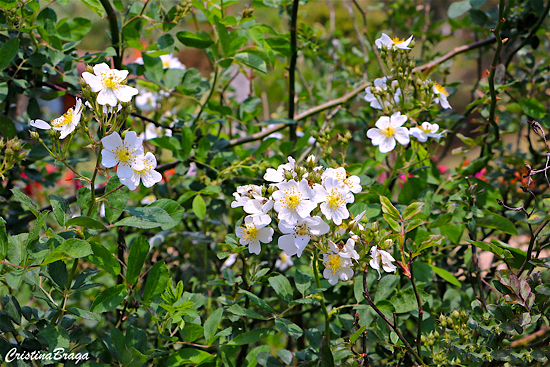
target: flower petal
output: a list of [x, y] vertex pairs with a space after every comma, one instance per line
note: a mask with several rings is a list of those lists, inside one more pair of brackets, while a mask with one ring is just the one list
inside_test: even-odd
[[30, 122], [30, 126], [40, 129], [47, 130], [51, 129], [51, 126], [46, 121], [39, 119], [35, 119], [37, 120], [31, 120]]

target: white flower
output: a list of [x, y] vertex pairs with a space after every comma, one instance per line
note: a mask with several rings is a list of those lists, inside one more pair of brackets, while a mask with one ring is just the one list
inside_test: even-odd
[[371, 251], [370, 250], [372, 258], [369, 262], [370, 266], [374, 269], [378, 271], [379, 276], [379, 280], [381, 276], [380, 271], [380, 263], [382, 263], [382, 267], [384, 271], [393, 273], [398, 269], [392, 262], [396, 260], [387, 252], [383, 250], [379, 250], [376, 246], [372, 246]]
[[274, 202], [273, 201], [262, 196], [262, 187], [255, 185], [246, 185], [237, 187], [237, 192], [233, 193], [235, 200], [231, 203], [231, 207], [234, 208], [242, 206], [245, 212], [255, 217], [257, 216], [259, 221], [267, 225], [271, 222], [271, 217], [267, 214], [273, 207]]
[[158, 172], [153, 169], [157, 167], [157, 162], [155, 157], [152, 152], [147, 152], [143, 158], [144, 169], [138, 170], [132, 169], [133, 173], [131, 177], [127, 178], [120, 178], [120, 183], [126, 185], [130, 190], [134, 190], [139, 186], [140, 180], [145, 187], [149, 188], [162, 180], [162, 175]]
[[116, 108], [116, 112], [119, 112], [122, 108], [122, 106], [119, 102], [118, 105], [114, 107], [112, 106], [107, 105], [103, 105], [102, 110], [103, 114], [111, 114], [115, 112], [115, 108]]
[[432, 89], [437, 98], [433, 99], [435, 103], [440, 103], [440, 104], [444, 109], [448, 109], [452, 108], [449, 103], [447, 99], [447, 98], [449, 94], [443, 86], [436, 82], [435, 81]]
[[[171, 54], [167, 54], [165, 55], [161, 55], [160, 58], [164, 69], [179, 69], [184, 70], [186, 69], [185, 65], [182, 64], [178, 58], [171, 55]], [[137, 64], [143, 65], [143, 59], [144, 58], [140, 57], [134, 61]]]
[[221, 267], [222, 270], [231, 266], [235, 263], [238, 256], [238, 254], [233, 253], [231, 254], [230, 254], [224, 262]]
[[360, 177], [351, 175], [349, 177], [344, 167], [340, 167], [336, 169], [332, 168], [327, 168], [321, 177], [324, 183], [327, 177], [331, 177], [336, 178], [340, 184], [348, 188], [352, 192], [356, 194], [361, 192], [362, 188], [360, 182]]
[[341, 280], [346, 281], [352, 278], [354, 274], [353, 270], [351, 269], [352, 263], [351, 258], [342, 257], [339, 253], [338, 249], [330, 245], [331, 250], [323, 255], [323, 264], [325, 267], [323, 274], [324, 278], [328, 279], [329, 283], [333, 285], [337, 283], [339, 279]]
[[159, 98], [159, 96], [157, 93], [147, 90], [140, 90], [139, 94], [135, 100], [136, 107], [143, 111], [151, 111], [156, 109]]
[[303, 251], [309, 242], [312, 235], [317, 235], [315, 236], [326, 234], [330, 229], [329, 225], [322, 220], [322, 218], [317, 216], [313, 217], [309, 217], [298, 220], [296, 224], [291, 224], [283, 220], [279, 221], [278, 227], [284, 235], [278, 238], [278, 247], [282, 250], [289, 256], [297, 255], [297, 257], [301, 257]]
[[283, 271], [290, 267], [294, 265], [294, 264], [291, 259], [285, 252], [281, 252], [279, 256], [281, 257], [275, 261], [275, 268], [276, 268], [281, 271]]
[[[383, 100], [380, 95], [373, 94], [373, 90], [376, 91], [387, 91], [388, 87], [386, 83], [388, 78], [386, 77], [375, 79], [374, 83], [374, 87], [367, 87], [365, 90], [366, 94], [364, 98], [365, 101], [369, 102], [371, 107], [377, 109], [381, 109], [390, 105], [390, 102], [387, 100]], [[400, 100], [401, 90], [400, 88], [396, 88], [398, 84], [397, 80], [392, 80], [392, 86], [395, 90], [393, 101], [397, 104]]]
[[241, 244], [248, 246], [250, 252], [259, 255], [261, 250], [260, 242], [267, 243], [271, 242], [274, 231], [271, 227], [266, 227], [266, 224], [258, 223], [256, 219], [251, 216], [247, 216], [245, 219], [244, 227], [237, 227], [236, 234], [239, 239]]
[[407, 40], [396, 38], [391, 38], [383, 32], [381, 38], [375, 40], [375, 44], [378, 49], [386, 48], [395, 50], [396, 49], [410, 49], [409, 45], [414, 37], [410, 36]]
[[277, 211], [279, 220], [283, 220], [293, 224], [297, 223], [300, 219], [304, 219], [309, 216], [312, 210], [316, 208], [317, 204], [311, 201], [312, 191], [306, 179], [303, 179], [298, 183], [294, 180], [277, 184], [275, 185], [280, 189], [272, 194], [272, 198], [275, 200], [274, 207], [275, 211]]
[[118, 165], [117, 174], [119, 178], [132, 178], [134, 171], [140, 171], [146, 168], [143, 159], [143, 152], [142, 139], [137, 137], [137, 135], [134, 131], [130, 131], [126, 134], [124, 143], [117, 131], [103, 138], [101, 141], [103, 145], [102, 156], [102, 162], [103, 166], [110, 168]]
[[373, 145], [378, 146], [381, 153], [387, 153], [393, 150], [396, 145], [396, 139], [400, 144], [405, 145], [410, 141], [408, 129], [401, 126], [407, 121], [407, 117], [396, 111], [391, 117], [387, 116], [383, 116], [379, 118], [375, 125], [376, 127], [368, 130], [367, 137], [371, 139]]
[[292, 177], [296, 177], [296, 172], [294, 171], [295, 167], [295, 159], [289, 156], [288, 159], [288, 163], [279, 166], [276, 170], [269, 167], [263, 177], [267, 181], [275, 182], [277, 183], [281, 182], [285, 180], [285, 174], [287, 170], [292, 173]]
[[410, 130], [410, 134], [416, 138], [421, 142], [426, 142], [429, 136], [430, 137], [438, 139], [442, 137], [443, 133], [436, 134], [439, 128], [438, 124], [431, 124], [428, 122], [423, 122], [421, 126], [412, 128]]
[[73, 107], [68, 109], [63, 115], [51, 121], [51, 125], [44, 121], [39, 119], [30, 121], [30, 125], [37, 128], [47, 130], [52, 129], [61, 132], [60, 139], [63, 139], [75, 130], [78, 125], [80, 121], [82, 112], [84, 107], [81, 100], [77, 98], [76, 103]]
[[338, 253], [342, 257], [352, 259], [357, 261], [360, 257], [355, 248], [355, 243], [358, 238], [357, 236], [353, 236], [347, 240], [346, 243], [340, 242], [337, 244], [329, 240], [328, 241], [329, 245], [333, 252]]
[[107, 104], [114, 107], [120, 102], [130, 102], [133, 96], [138, 94], [138, 89], [122, 84], [128, 75], [128, 71], [124, 70], [110, 69], [106, 62], [93, 66], [94, 74], [85, 71], [82, 75], [82, 77], [91, 88], [92, 92], [100, 92], [97, 96], [97, 103], [101, 105], [105, 105]]
[[155, 195], [154, 194], [150, 194], [141, 199], [140, 203], [143, 205], [147, 205], [152, 203], [156, 201], [157, 199]]
[[340, 225], [343, 219], [349, 218], [349, 212], [346, 205], [354, 201], [354, 196], [349, 190], [347, 186], [342, 186], [336, 178], [332, 177], [327, 177], [324, 181], [324, 187], [316, 184], [314, 201], [321, 203], [320, 207], [322, 212], [328, 220], [333, 220], [336, 225]]

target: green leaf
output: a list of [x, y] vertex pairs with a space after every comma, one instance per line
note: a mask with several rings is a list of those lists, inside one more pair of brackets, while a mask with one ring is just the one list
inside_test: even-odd
[[8, 94], [9, 90], [8, 84], [6, 82], [2, 82], [1, 84], [0, 82], [0, 103], [4, 101]]
[[148, 206], [159, 207], [166, 211], [170, 216], [172, 220], [171, 222], [162, 224], [161, 227], [164, 231], [172, 228], [178, 225], [182, 220], [185, 213], [185, 209], [183, 209], [179, 203], [173, 200], [167, 199], [161, 199], [157, 200]]
[[350, 338], [350, 341], [352, 344], [356, 342], [357, 340], [366, 329], [366, 325], [363, 325], [362, 327], [355, 332], [354, 332]]
[[240, 345], [251, 344], [257, 342], [262, 339], [277, 333], [275, 329], [269, 328], [259, 328], [239, 335], [234, 338], [227, 343], [229, 345]]
[[82, 213], [87, 213], [89, 206], [91, 202], [91, 190], [86, 187], [82, 187], [78, 190], [77, 195], [77, 203]]
[[38, 240], [40, 233], [41, 228], [42, 230], [46, 216], [51, 212], [47, 210], [45, 210], [40, 213], [33, 226], [31, 230], [27, 239], [27, 245], [31, 245], [34, 241]]
[[387, 216], [395, 221], [399, 221], [402, 219], [401, 215], [397, 209], [396, 209], [388, 198], [384, 196], [380, 196], [380, 202], [382, 206], [382, 210], [384, 214], [387, 214]]
[[303, 331], [299, 326], [292, 322], [286, 319], [282, 318], [276, 318], [275, 323], [276, 327], [284, 333], [295, 339], [299, 338], [303, 335]]
[[523, 98], [518, 101], [524, 113], [530, 117], [536, 119], [542, 119], [546, 113], [546, 109], [542, 103], [537, 100], [533, 98]]
[[7, 68], [12, 60], [16, 57], [19, 46], [19, 40], [16, 36], [8, 40], [0, 49], [0, 71], [1, 71]]
[[304, 273], [298, 269], [295, 273], [294, 277], [294, 281], [296, 285], [297, 290], [303, 295], [305, 295], [305, 294], [310, 287], [312, 283], [313, 279], [310, 275]]
[[[130, 192], [128, 187], [124, 186], [123, 187], [113, 192], [106, 197], [107, 202], [105, 205], [105, 219], [110, 223], [112, 223], [119, 218], [123, 211], [126, 206], [129, 199]], [[107, 193], [112, 191], [119, 187], [121, 184], [117, 176], [112, 176], [109, 180], [105, 188], [105, 192]]]
[[442, 242], [443, 241], [445, 237], [441, 235], [436, 235], [430, 234], [427, 239], [422, 242], [416, 252], [419, 253], [424, 250], [431, 247], [436, 246], [441, 246]]
[[501, 231], [505, 233], [513, 235], [517, 235], [517, 229], [511, 221], [504, 217], [486, 210], [485, 210], [483, 218], [477, 218], [476, 221], [477, 225], [482, 227], [494, 229]]
[[449, 18], [456, 18], [461, 16], [471, 9], [470, 1], [468, 0], [464, 0], [462, 1], [454, 2], [449, 8], [447, 13]]
[[11, 191], [14, 195], [15, 199], [24, 205], [36, 216], [38, 216], [39, 210], [38, 206], [25, 194], [20, 191], [16, 189], [11, 189]]
[[183, 156], [188, 156], [191, 152], [194, 140], [194, 135], [192, 131], [189, 127], [185, 126], [183, 127], [182, 128], [182, 135], [181, 142], [182, 152], [181, 152]]
[[472, 8], [477, 9], [481, 8], [486, 2], [488, 0], [469, 0], [472, 7]]
[[207, 341], [207, 344], [211, 344], [213, 341], [215, 336], [223, 314], [223, 308], [219, 308], [212, 313], [204, 323], [204, 336]]
[[323, 367], [333, 367], [335, 366], [334, 359], [330, 346], [330, 344], [327, 339], [324, 335], [321, 340], [320, 346], [319, 348], [320, 366]]
[[177, 39], [186, 46], [201, 49], [209, 48], [214, 42], [208, 33], [203, 31], [199, 31], [195, 34], [187, 31], [181, 31], [176, 34]]
[[65, 328], [59, 325], [55, 326], [49, 325], [44, 328], [38, 333], [39, 338], [43, 338], [47, 341], [48, 347], [48, 351], [51, 352], [57, 348], [61, 348], [68, 351], [70, 340], [69, 334]]
[[170, 278], [168, 269], [163, 261], [159, 261], [152, 267], [148, 274], [146, 283], [142, 298], [145, 304], [152, 301], [159, 297], [166, 289], [168, 282]]
[[204, 364], [214, 360], [215, 356], [201, 350], [193, 348], [183, 348], [174, 353], [171, 354], [166, 362], [166, 367], [178, 367], [186, 365], [186, 366]]
[[101, 321], [101, 317], [99, 314], [81, 309], [77, 308], [70, 308], [66, 310], [68, 312], [82, 318], [99, 322]]
[[89, 19], [78, 17], [73, 18], [68, 18], [60, 20], [56, 29], [57, 35], [62, 40], [70, 42], [79, 40], [88, 34], [89, 34], [92, 27], [92, 23]]
[[68, 227], [72, 225], [76, 226], [80, 226], [89, 229], [105, 230], [107, 228], [102, 223], [97, 220], [90, 217], [84, 216], [78, 216], [80, 217], [75, 217], [71, 219], [66, 222], [66, 226]]
[[61, 226], [65, 227], [66, 225], [67, 217], [71, 217], [71, 212], [68, 201], [62, 197], [54, 195], [49, 195], [49, 199], [52, 206], [54, 215], [57, 221]]
[[239, 293], [244, 294], [246, 294], [251, 301], [258, 306], [269, 312], [273, 314], [275, 314], [275, 312], [263, 299], [252, 293], [248, 291], [244, 290], [240, 289], [242, 290], [239, 290]]
[[118, 276], [120, 274], [121, 268], [119, 261], [115, 258], [113, 254], [102, 245], [95, 242], [90, 242], [94, 255], [89, 256], [88, 260], [94, 264], [95, 264], [114, 276]]
[[453, 285], [457, 287], [461, 287], [461, 284], [456, 277], [446, 270], [433, 265], [430, 265], [433, 271], [442, 278]]
[[239, 304], [235, 304], [226, 309], [228, 310], [227, 311], [236, 315], [260, 320], [266, 320], [267, 318], [262, 315], [258, 313], [238, 305]]
[[99, 17], [103, 18], [105, 15], [105, 11], [99, 0], [82, 0], [83, 3], [90, 9], [96, 13]]
[[399, 281], [399, 276], [389, 274], [391, 275], [385, 275], [380, 281], [374, 298], [374, 302], [376, 303], [381, 300], [385, 300], [395, 289]]
[[90, 311], [100, 313], [111, 311], [121, 304], [122, 300], [127, 296], [128, 292], [125, 284], [121, 284], [113, 287], [108, 288], [103, 291], [96, 296], [92, 304]]
[[172, 51], [175, 41], [172, 35], [168, 33], [166, 33], [157, 38], [157, 42], [156, 43], [158, 46], [160, 50], [168, 49]]
[[267, 73], [267, 66], [265, 61], [260, 57], [254, 54], [246, 52], [242, 52], [235, 55], [234, 58], [239, 61], [245, 65], [250, 67], [263, 73]]
[[185, 327], [181, 330], [181, 335], [184, 341], [191, 343], [193, 342], [199, 338], [203, 335], [204, 331], [203, 327], [201, 325], [186, 323]]
[[80, 258], [85, 257], [93, 253], [90, 243], [80, 239], [72, 238], [66, 240], [59, 246], [53, 250], [46, 257], [42, 263], [44, 265], [60, 260], [71, 258]]
[[126, 274], [126, 280], [130, 286], [134, 286], [136, 284], [149, 251], [149, 244], [146, 238], [142, 236], [138, 236], [131, 244], [130, 251], [128, 257], [128, 264]]
[[233, 55], [230, 52], [230, 39], [229, 34], [227, 28], [224, 24], [220, 23], [218, 16], [214, 17], [214, 21], [218, 35], [218, 42], [221, 47], [224, 58], [225, 57], [227, 58]]
[[8, 239], [6, 229], [6, 225], [5, 227], [6, 222], [1, 216], [0, 219], [0, 260], [2, 260], [6, 257], [8, 250]]
[[417, 214], [421, 212], [425, 204], [426, 203], [416, 202], [409, 205], [408, 205], [403, 214], [403, 218], [406, 220], [410, 220], [416, 216]]
[[279, 296], [282, 299], [287, 303], [291, 303], [293, 296], [293, 290], [291, 285], [289, 281], [285, 276], [281, 275], [277, 275], [269, 278], [268, 281], [271, 286]]
[[205, 217], [206, 213], [206, 205], [204, 200], [201, 195], [196, 195], [194, 199], [193, 200], [192, 207], [195, 214], [198, 218], [202, 220]]
[[163, 209], [159, 207], [151, 206], [146, 207], [142, 207], [130, 208], [124, 209], [127, 213], [139, 219], [146, 221], [160, 223], [168, 223], [172, 222], [172, 219], [168, 213]]

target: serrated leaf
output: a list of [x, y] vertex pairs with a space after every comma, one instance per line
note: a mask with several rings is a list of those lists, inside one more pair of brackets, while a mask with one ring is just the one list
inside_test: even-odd
[[10, 189], [13, 194], [16, 200], [23, 204], [36, 216], [38, 216], [39, 210], [38, 206], [25, 194], [20, 191], [16, 189]]

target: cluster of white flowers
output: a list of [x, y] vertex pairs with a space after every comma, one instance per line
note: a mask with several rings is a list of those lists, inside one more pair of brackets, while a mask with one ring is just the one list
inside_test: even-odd
[[[353, 275], [353, 260], [358, 261], [359, 255], [355, 249], [355, 243], [360, 239], [350, 230], [356, 226], [361, 230], [364, 227], [357, 223], [361, 216], [356, 217], [354, 221], [344, 222], [351, 217], [347, 205], [354, 202], [354, 195], [362, 191], [359, 177], [348, 174], [344, 168], [324, 168], [316, 165], [315, 157], [311, 156], [306, 160], [306, 167], [300, 167], [292, 157], [288, 157], [288, 163], [282, 164], [276, 169], [268, 168], [263, 178], [270, 183], [268, 187], [256, 185], [239, 186], [233, 195], [235, 200], [231, 204], [231, 208], [242, 207], [247, 214], [242, 226], [237, 227], [236, 233], [241, 244], [247, 246], [251, 253], [261, 254], [261, 243], [271, 243], [275, 230], [269, 226], [275, 219], [279, 231], [278, 246], [290, 260], [291, 256], [301, 257], [311, 240], [317, 248], [321, 249], [324, 268], [323, 275], [331, 284], [335, 284], [340, 280], [349, 280]], [[341, 239], [347, 236], [347, 242]]]
[[[374, 146], [378, 146], [381, 153], [387, 153], [393, 150], [396, 145], [396, 141], [403, 145], [407, 145], [410, 141], [410, 134], [421, 142], [426, 142], [429, 137], [437, 139], [442, 137], [444, 133], [436, 133], [439, 129], [439, 125], [434, 123], [424, 122], [422, 124], [409, 128], [403, 126], [409, 118], [400, 112], [396, 112], [389, 116], [383, 116], [379, 118], [375, 125], [376, 127], [368, 130], [367, 137], [371, 139]], [[388, 77], [375, 79], [373, 85], [365, 89], [366, 94], [364, 100], [369, 103], [372, 108], [383, 110], [390, 108], [397, 109], [401, 99], [406, 97], [400, 87], [398, 80], [389, 80]], [[391, 52], [404, 52], [400, 50], [411, 50], [409, 46], [414, 38], [412, 36], [405, 40], [390, 37], [383, 33], [381, 37], [374, 42], [379, 49]], [[428, 100], [440, 104], [443, 108], [447, 109], [451, 107], [447, 99], [448, 93], [445, 88], [436, 82], [427, 80], [423, 83], [432, 86]]]
[[[159, 172], [155, 171], [157, 164], [155, 156], [150, 152], [144, 154], [143, 139], [133, 131], [127, 131], [124, 142], [118, 132], [114, 131], [101, 139], [102, 147], [102, 165], [107, 168], [117, 167], [117, 174], [121, 183], [125, 185], [131, 190], [135, 190], [141, 181], [148, 188], [161, 181], [162, 177]], [[121, 103], [128, 103], [138, 93], [137, 89], [124, 84], [128, 74], [127, 70], [112, 69], [104, 62], [93, 67], [93, 72], [83, 72], [82, 77], [95, 95], [95, 101], [101, 106], [103, 114], [119, 112], [122, 108]], [[51, 124], [39, 119], [31, 121], [29, 125], [41, 129], [53, 129], [60, 132], [59, 138], [63, 139], [73, 132], [80, 122], [81, 116], [85, 106], [93, 110], [92, 104], [87, 101], [83, 105], [82, 100], [77, 99], [74, 107], [69, 109], [64, 115], [51, 121]]]

